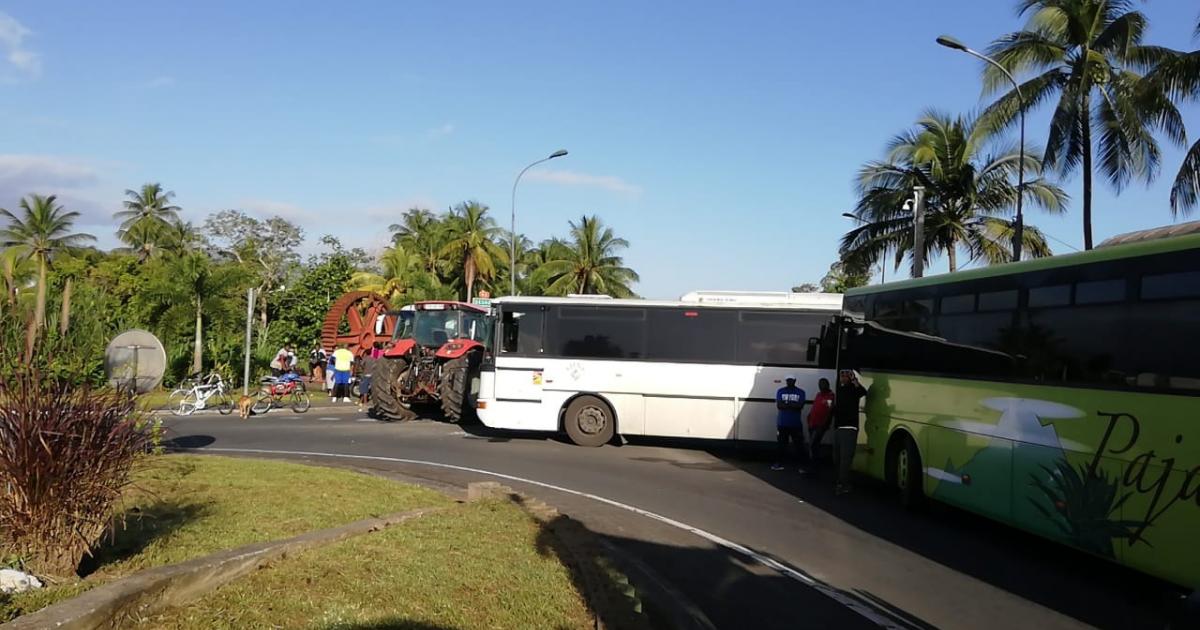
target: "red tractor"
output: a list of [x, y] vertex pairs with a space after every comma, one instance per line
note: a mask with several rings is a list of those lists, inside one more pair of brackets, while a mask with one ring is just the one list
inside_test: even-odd
[[401, 310], [392, 340], [386, 347], [373, 372], [370, 393], [372, 414], [379, 418], [408, 419], [416, 415], [410, 410], [413, 404], [439, 404], [447, 419], [455, 423], [473, 411], [474, 388], [480, 365], [489, 347], [494, 323], [486, 309], [460, 302], [431, 301], [416, 303]]

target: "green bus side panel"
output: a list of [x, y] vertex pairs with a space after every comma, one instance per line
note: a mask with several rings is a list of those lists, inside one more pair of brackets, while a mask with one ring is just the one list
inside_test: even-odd
[[1200, 397], [1010, 384], [879, 373], [863, 373], [868, 389], [856, 468], [875, 477], [884, 478], [889, 437], [900, 427], [914, 435], [921, 453], [926, 493], [933, 498], [994, 518], [1190, 588], [1200, 587], [1200, 548], [1194, 542], [1200, 531]]

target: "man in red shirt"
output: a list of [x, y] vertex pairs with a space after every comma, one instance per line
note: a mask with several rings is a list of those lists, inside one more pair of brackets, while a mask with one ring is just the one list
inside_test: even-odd
[[821, 442], [830, 425], [834, 406], [834, 393], [831, 389], [830, 382], [825, 378], [821, 378], [818, 383], [819, 390], [813, 400], [812, 407], [807, 418], [810, 438], [809, 442], [811, 451], [810, 459], [814, 475], [819, 469], [819, 455]]

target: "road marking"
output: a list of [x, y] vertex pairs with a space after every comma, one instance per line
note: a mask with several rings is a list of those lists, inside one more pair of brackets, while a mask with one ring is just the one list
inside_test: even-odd
[[356, 421], [359, 422], [378, 422], [378, 421], [372, 418], [366, 417], [364, 418], [357, 418]]
[[548, 489], [589, 499], [631, 512], [690, 533], [749, 558], [813, 589], [866, 618], [881, 627], [890, 630], [909, 630], [913, 626], [891, 617], [859, 597], [841, 590], [771, 557], [702, 529], [674, 519], [605, 497], [548, 483], [487, 470], [438, 462], [391, 457], [317, 452], [262, 449], [218, 448], [201, 448], [188, 450], [239, 453], [341, 458], [380, 461], [431, 466], [486, 475]]
[[336, 417], [319, 417], [318, 420], [325, 421], [336, 421], [339, 419]]

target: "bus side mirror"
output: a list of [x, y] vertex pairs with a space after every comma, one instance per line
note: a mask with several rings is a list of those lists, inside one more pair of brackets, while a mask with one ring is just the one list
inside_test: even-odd
[[816, 337], [810, 337], [808, 340], [806, 356], [806, 361], [811, 362], [816, 362], [819, 350], [820, 339]]

